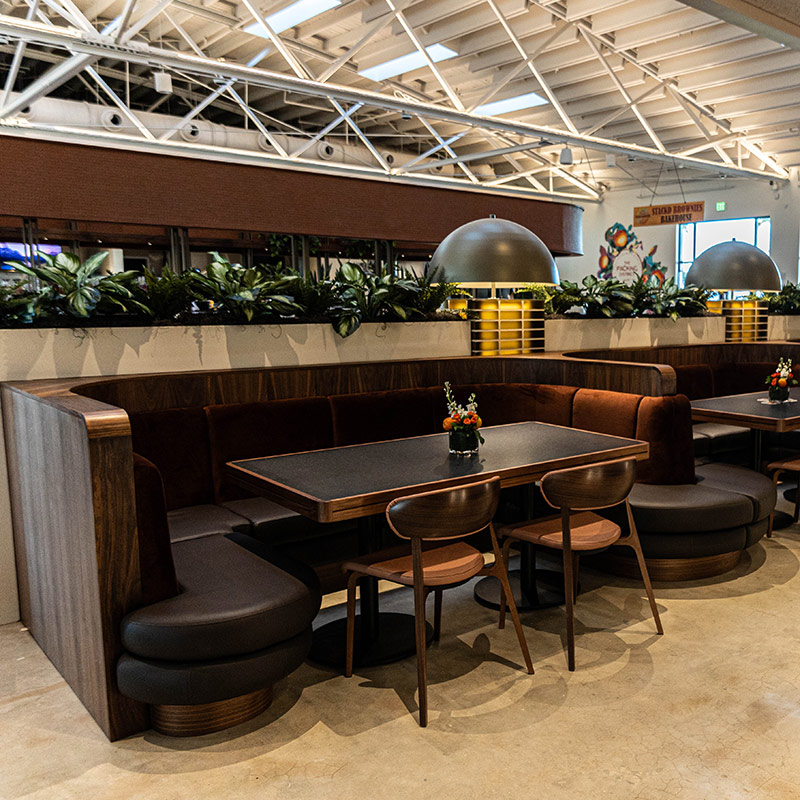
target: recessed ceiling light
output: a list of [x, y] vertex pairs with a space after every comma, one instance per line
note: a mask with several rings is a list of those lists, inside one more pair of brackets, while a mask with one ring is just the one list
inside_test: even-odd
[[495, 116], [511, 112], [546, 104], [547, 100], [534, 92], [530, 92], [524, 94], [480, 105], [474, 109], [474, 113], [486, 116]]
[[[359, 71], [359, 75], [375, 81], [381, 81], [391, 77], [418, 69], [426, 65], [426, 59], [420, 51], [417, 50], [407, 54], [387, 61], [366, 69]], [[455, 51], [441, 44], [435, 44], [424, 48], [433, 62], [437, 62], [449, 59], [458, 55]]]
[[[276, 34], [296, 26], [324, 12], [341, 4], [341, 0], [295, 0], [297, 1], [276, 12], [265, 17], [267, 23]], [[256, 21], [242, 29], [245, 32], [265, 38], [269, 38], [266, 28], [260, 22]]]

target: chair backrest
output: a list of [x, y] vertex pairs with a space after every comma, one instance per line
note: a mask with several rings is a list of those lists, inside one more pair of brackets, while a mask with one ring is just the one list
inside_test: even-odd
[[628, 458], [595, 464], [558, 470], [547, 473], [541, 480], [541, 489], [545, 500], [556, 509], [585, 510], [605, 508], [621, 503], [627, 498], [636, 479], [636, 459]]
[[490, 524], [498, 506], [500, 486], [500, 478], [495, 476], [490, 479], [449, 488], [396, 498], [387, 507], [386, 516], [392, 531], [403, 539], [446, 539], [463, 537], [483, 530]]

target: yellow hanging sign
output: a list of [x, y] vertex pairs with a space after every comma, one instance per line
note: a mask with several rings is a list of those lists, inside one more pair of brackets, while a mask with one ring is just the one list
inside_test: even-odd
[[634, 227], [673, 224], [680, 224], [704, 220], [705, 201], [690, 202], [639, 207], [634, 207], [633, 223]]

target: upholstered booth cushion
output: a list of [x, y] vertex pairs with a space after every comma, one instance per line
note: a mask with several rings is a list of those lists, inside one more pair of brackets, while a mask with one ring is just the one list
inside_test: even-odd
[[[507, 384], [461, 384], [453, 387], [456, 399], [465, 403], [470, 393], [475, 392], [481, 414], [485, 425], [492, 425], [531, 421], [537, 421], [567, 426], [572, 425], [572, 406], [577, 387], [556, 386], [540, 384], [511, 383]], [[445, 412], [444, 400], [442, 396], [442, 419]]]
[[289, 639], [255, 652], [233, 658], [203, 662], [174, 662], [143, 659], [125, 653], [117, 664], [117, 684], [123, 694], [137, 701], [150, 704], [189, 705], [209, 703], [240, 696], [273, 685], [301, 665], [308, 653], [311, 645], [311, 630], [309, 628]]
[[662, 532], [666, 534], [717, 531], [744, 526], [755, 521], [753, 504], [747, 496], [711, 486], [701, 484], [667, 485], [651, 485], [636, 483], [631, 491], [630, 501], [637, 527], [644, 533]]
[[772, 480], [760, 473], [750, 469], [723, 463], [711, 463], [696, 468], [699, 486], [723, 490], [748, 497], [753, 505], [753, 522], [766, 519], [774, 510], [777, 498], [777, 493], [775, 485]]
[[249, 458], [327, 448], [333, 445], [330, 407], [326, 397], [314, 397], [251, 403], [207, 406], [205, 410], [208, 422], [214, 490], [217, 503], [249, 497], [252, 494], [231, 480], [225, 470], [226, 462]]
[[579, 389], [574, 397], [572, 416], [572, 427], [627, 438], [636, 438], [638, 409], [643, 399], [641, 395], [590, 389]]
[[714, 397], [714, 387], [713, 372], [711, 366], [707, 364], [699, 364], [697, 365], [682, 365], [673, 367], [676, 374], [676, 393], [685, 395], [691, 400]]
[[134, 450], [157, 466], [164, 482], [167, 510], [214, 502], [208, 432], [205, 413], [202, 408], [175, 408], [159, 411], [129, 415]]
[[714, 375], [714, 396], [723, 396], [751, 392], [766, 391], [765, 379], [775, 368], [775, 362], [732, 362], [715, 364], [712, 367]]
[[357, 444], [436, 433], [441, 431], [441, 423], [446, 413], [443, 391], [439, 388], [422, 388], [329, 396], [334, 432], [334, 444], [338, 446]]
[[178, 542], [210, 536], [230, 533], [234, 531], [248, 532], [251, 528], [250, 520], [226, 507], [210, 504], [201, 505], [175, 509], [167, 514], [170, 538], [172, 542]]
[[639, 406], [635, 437], [649, 442], [649, 459], [639, 464], [637, 481], [646, 484], [693, 484], [695, 479], [691, 417], [691, 406], [688, 399], [682, 395], [660, 397], [643, 397]]
[[166, 514], [163, 484], [158, 469], [149, 461], [134, 452], [133, 461], [138, 546], [141, 584], [141, 597], [142, 605], [150, 604], [178, 594], [179, 589], [172, 556]]
[[[641, 542], [644, 555], [649, 559], [690, 559], [721, 555], [743, 549], [749, 545], [748, 530], [751, 526], [738, 526], [734, 528], [717, 531], [701, 531], [692, 533], [674, 532], [653, 532], [641, 537]], [[632, 550], [627, 553], [623, 551], [620, 555], [633, 558]]]
[[181, 593], [175, 597], [141, 608], [127, 615], [122, 622], [122, 645], [127, 652], [139, 658], [181, 662], [219, 660], [256, 652], [298, 635], [309, 628], [319, 608], [319, 596], [298, 579], [223, 536], [212, 536], [173, 544], [173, 556]]

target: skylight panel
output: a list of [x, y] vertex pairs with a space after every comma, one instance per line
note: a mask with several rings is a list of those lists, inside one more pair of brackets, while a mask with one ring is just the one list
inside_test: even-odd
[[[358, 72], [360, 75], [376, 82], [421, 68], [427, 64], [425, 57], [420, 51], [416, 50], [410, 53], [395, 58]], [[433, 62], [438, 62], [449, 59], [458, 55], [458, 53], [439, 43], [424, 48]]]
[[534, 92], [530, 92], [525, 94], [487, 103], [479, 106], [474, 109], [475, 114], [486, 116], [496, 116], [507, 113], [546, 104], [547, 100]]
[[[280, 33], [298, 25], [324, 12], [341, 4], [341, 0], [298, 0], [278, 11], [267, 16], [265, 20], [275, 33]], [[244, 32], [265, 38], [269, 38], [266, 28], [257, 21], [243, 28]]]

